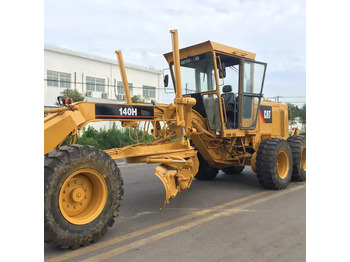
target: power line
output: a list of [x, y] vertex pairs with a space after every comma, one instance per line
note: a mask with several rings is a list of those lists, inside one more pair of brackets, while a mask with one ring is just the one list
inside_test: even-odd
[[283, 98], [306, 98], [306, 96], [278, 96], [276, 97]]
[[283, 101], [283, 103], [305, 103], [306, 105], [306, 101]]
[[274, 97], [268, 97], [270, 98], [274, 98], [275, 100], [275, 101], [279, 103], [281, 99], [285, 99], [285, 98], [289, 99], [294, 98], [305, 98], [306, 100], [306, 96], [282, 96], [278, 95]]
[[[93, 83], [81, 82], [63, 81], [54, 80], [48, 79], [44, 79], [44, 81], [48, 82], [48, 81], [52, 82], [57, 83], [57, 86], [54, 87], [59, 87], [66, 88], [68, 87], [66, 86], [59, 86], [59, 83], [71, 84], [84, 85], [92, 85], [102, 87], [100, 86], [109, 87], [118, 87], [118, 85], [112, 84], [114, 85], [106, 84], [99, 84]], [[133, 86], [129, 88], [132, 89], [142, 89], [145, 87], [141, 87]], [[152, 87], [154, 89], [164, 90], [164, 88], [162, 88]], [[147, 87], [151, 87], [150, 86], [146, 85], [148, 86], [144, 85]], [[170, 88], [169, 90], [174, 90]], [[70, 85], [68, 88], [71, 88]]]
[[[101, 86], [106, 87], [114, 87], [115, 89], [119, 85], [114, 83], [113, 85], [107, 84], [101, 84], [82, 82], [78, 82], [59, 80], [45, 79], [43, 80], [47, 82], [50, 81], [56, 83], [57, 83], [57, 87], [67, 88], [71, 88], [71, 86], [59, 86], [60, 83], [70, 84], [79, 85], [84, 85], [86, 86], [87, 84], [96, 86], [101, 87]], [[276, 96], [270, 98], [276, 98], [276, 101], [279, 102], [281, 101], [278, 99], [291, 98], [306, 98], [306, 96]], [[282, 101], [285, 103], [306, 103], [306, 101]], [[129, 86], [130, 89], [144, 89], [144, 87], [140, 87], [134, 86], [131, 87]], [[169, 92], [174, 91], [173, 88], [165, 88], [165, 90]], [[158, 90], [164, 90], [164, 88], [151, 87], [153, 88], [151, 89]], [[146, 86], [149, 87], [151, 86]]]

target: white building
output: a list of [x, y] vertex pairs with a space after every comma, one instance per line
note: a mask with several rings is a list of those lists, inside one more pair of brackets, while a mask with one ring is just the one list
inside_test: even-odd
[[[75, 89], [84, 95], [86, 101], [97, 102], [120, 103], [125, 103], [124, 91], [118, 63], [117, 62], [117, 57], [113, 60], [53, 46], [45, 45], [44, 48], [44, 103], [45, 107], [49, 107], [54, 106], [58, 96], [60, 96], [62, 91], [68, 88]], [[128, 64], [126, 62], [125, 67], [130, 89], [131, 96], [138, 95], [145, 98], [145, 102], [150, 102], [151, 99], [156, 99], [159, 103], [162, 80], [162, 71]], [[112, 124], [109, 121], [104, 123], [93, 123], [94, 128], [108, 127]]]

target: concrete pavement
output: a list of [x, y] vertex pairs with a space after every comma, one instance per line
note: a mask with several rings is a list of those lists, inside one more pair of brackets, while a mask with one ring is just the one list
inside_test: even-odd
[[114, 225], [100, 242], [91, 245], [77, 250], [62, 250], [53, 248], [45, 244], [45, 260], [50, 261], [200, 261], [305, 261], [306, 250], [305, 245], [305, 208], [305, 183], [291, 183], [287, 190], [277, 191], [266, 190], [260, 186], [255, 175], [247, 166], [241, 175], [229, 176], [220, 172], [217, 178], [211, 181], [200, 181], [194, 180], [190, 189], [182, 192], [160, 211], [160, 207], [165, 197], [165, 191], [161, 182], [154, 174], [155, 165], [135, 164], [128, 164], [118, 161], [124, 181], [124, 196], [120, 214]]

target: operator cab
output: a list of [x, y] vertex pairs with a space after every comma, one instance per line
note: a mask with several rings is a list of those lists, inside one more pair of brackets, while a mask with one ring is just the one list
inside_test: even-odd
[[[255, 54], [209, 41], [200, 44], [182, 49], [180, 49], [180, 59], [181, 81], [183, 96], [190, 96], [196, 99], [197, 103], [193, 107], [202, 117], [207, 119], [209, 128], [217, 133], [225, 133], [225, 130], [250, 129], [255, 129], [257, 117], [261, 99], [266, 68], [266, 63], [255, 62]], [[175, 87], [174, 64], [172, 60], [172, 52], [164, 55], [169, 63], [171, 75]]]
[[232, 86], [230, 85], [226, 85], [222, 87], [223, 94], [222, 92], [221, 96], [224, 100], [224, 105], [226, 113], [227, 118], [226, 127], [228, 129], [235, 129], [238, 127], [237, 116], [237, 105], [236, 94], [232, 92]]

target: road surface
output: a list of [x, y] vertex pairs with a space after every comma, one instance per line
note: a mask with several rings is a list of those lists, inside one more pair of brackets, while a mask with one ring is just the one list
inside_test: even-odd
[[123, 204], [120, 210], [120, 214], [115, 223], [102, 240], [87, 247], [74, 250], [66, 250], [56, 249], [44, 243], [45, 261], [131, 261], [135, 262], [142, 261], [211, 261], [275, 261], [305, 261], [306, 253], [306, 187], [305, 182], [291, 183], [287, 189], [279, 191], [267, 190], [261, 187], [255, 175], [249, 167], [245, 168], [241, 175], [225, 175], [220, 171], [216, 179], [211, 181], [202, 181], [194, 180], [190, 189], [180, 193], [162, 209], [160, 208], [165, 196], [165, 191], [161, 182], [154, 174], [155, 164], [132, 164], [118, 163], [121, 170], [124, 182], [124, 191]]

